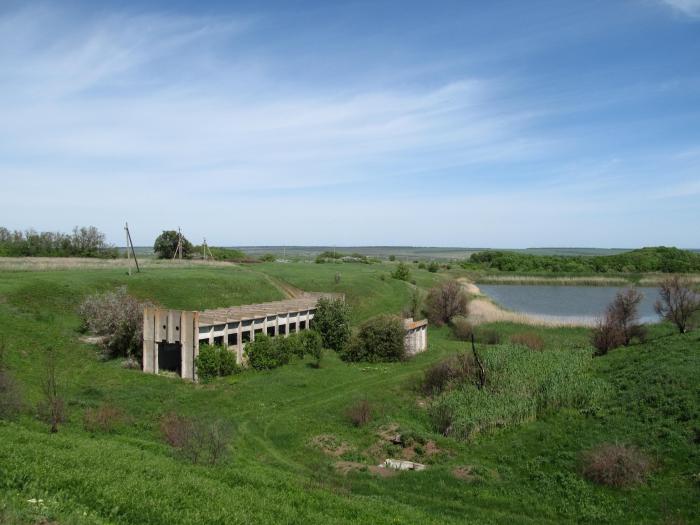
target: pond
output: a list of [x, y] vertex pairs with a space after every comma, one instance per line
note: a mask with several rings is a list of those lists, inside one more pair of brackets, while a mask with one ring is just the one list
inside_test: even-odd
[[[592, 286], [530, 285], [499, 285], [479, 284], [479, 289], [501, 306], [509, 310], [542, 317], [578, 320], [590, 323], [602, 316], [607, 306], [614, 298], [617, 292], [624, 289], [620, 287]], [[654, 304], [658, 298], [658, 289], [649, 287], [637, 287], [643, 296], [639, 309], [640, 320], [646, 323], [659, 321], [659, 317], [654, 310]]]

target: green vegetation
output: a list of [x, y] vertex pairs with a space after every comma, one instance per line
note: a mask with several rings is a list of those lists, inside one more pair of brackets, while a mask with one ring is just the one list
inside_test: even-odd
[[350, 308], [342, 298], [334, 299], [321, 298], [317, 304], [317, 308], [312, 323], [313, 329], [319, 333], [322, 339], [323, 345], [327, 348], [340, 352], [344, 349], [350, 337]]
[[59, 232], [37, 232], [31, 229], [24, 232], [20, 231], [10, 231], [4, 227], [0, 227], [0, 256], [23, 257], [27, 256], [38, 257], [80, 257], [115, 258], [119, 255], [117, 249], [106, 243], [104, 234], [92, 226], [86, 227], [76, 227], [71, 234], [67, 234]]
[[[249, 256], [239, 249], [219, 247], [208, 247], [207, 256], [211, 256], [215, 260], [237, 262], [248, 260]], [[195, 246], [192, 252], [201, 254], [203, 249], [202, 246]]]
[[439, 432], [462, 439], [472, 438], [479, 433], [531, 421], [548, 413], [564, 408], [592, 411], [601, 393], [601, 385], [591, 377], [592, 358], [590, 353], [578, 350], [550, 350], [546, 352], [534, 352], [521, 346], [502, 345], [484, 350], [481, 356], [485, 370], [486, 384], [482, 387], [469, 376], [453, 388], [439, 396], [431, 405], [430, 412], [433, 423]]
[[467, 262], [463, 263], [464, 269], [484, 269], [518, 273], [551, 274], [559, 273], [570, 274], [633, 273], [663, 272], [668, 273], [685, 273], [700, 272], [700, 254], [691, 251], [665, 247], [652, 247], [635, 250], [614, 255], [602, 256], [529, 255], [513, 251], [484, 251], [472, 254]]
[[[409, 302], [412, 287], [403, 281], [379, 279], [395, 265], [345, 265], [341, 282], [334, 283], [335, 265], [264, 263], [250, 269], [237, 267], [155, 268], [128, 278], [122, 269], [0, 272], [0, 331], [5, 339], [5, 372], [16, 382], [25, 407], [11, 420], [0, 420], [0, 522], [31, 524], [53, 522], [74, 524], [277, 523], [588, 523], [693, 522], [697, 520], [700, 410], [700, 340], [698, 332], [680, 334], [667, 324], [651, 327], [648, 340], [587, 361], [587, 381], [605, 385], [594, 411], [568, 406], [540, 411], [534, 417], [516, 418], [500, 430], [477, 433], [466, 443], [435, 431], [418, 384], [430, 366], [469, 350], [445, 328], [430, 327], [429, 351], [402, 362], [374, 364], [342, 362], [335, 352], [324, 351], [322, 369], [314, 369], [307, 357], [270, 371], [249, 370], [200, 385], [123, 368], [118, 360], [104, 361], [96, 347], [80, 342], [77, 308], [85, 297], [126, 285], [131, 295], [165, 307], [199, 309], [280, 299], [282, 295], [263, 274], [309, 291], [344, 292], [351, 307], [353, 325], [381, 313], [399, 313]], [[606, 443], [623, 445], [653, 458], [653, 469], [623, 490], [589, 481], [582, 472], [587, 453]], [[588, 329], [530, 328], [545, 341], [541, 352], [508, 346], [478, 347], [479, 355], [490, 361], [515, 350], [525, 369], [513, 386], [500, 376], [507, 393], [517, 390], [531, 373], [530, 356], [587, 358], [591, 352]], [[55, 435], [35, 417], [35, 407], [43, 398], [43, 349], [52, 344], [57, 352], [56, 391], [65, 402], [66, 420]], [[372, 472], [381, 460], [409, 455], [429, 466], [426, 470], [383, 477]], [[501, 322], [480, 328], [494, 331], [504, 341], [526, 328]], [[419, 287], [426, 289], [437, 283], [441, 275], [413, 269]], [[396, 443], [381, 437], [389, 427], [401, 436]], [[567, 390], [545, 390], [559, 393], [553, 399], [570, 399]]]
[[153, 248], [154, 252], [159, 259], [171, 259], [180, 254], [178, 250], [181, 245], [181, 253], [183, 258], [187, 258], [191, 257], [193, 250], [192, 244], [180, 233], [173, 230], [166, 231], [163, 231], [155, 240]]
[[200, 344], [199, 350], [199, 354], [195, 360], [196, 368], [199, 380], [206, 383], [217, 377], [223, 377], [231, 375], [240, 371], [236, 361], [235, 354], [222, 346], [216, 345]]
[[400, 262], [392, 273], [392, 278], [399, 280], [406, 281], [410, 280], [410, 270], [407, 264]]
[[402, 361], [405, 357], [403, 321], [398, 316], [383, 315], [369, 319], [362, 324], [347, 345], [341, 352], [341, 357], [344, 361], [355, 362], [365, 361], [370, 362], [383, 362]]

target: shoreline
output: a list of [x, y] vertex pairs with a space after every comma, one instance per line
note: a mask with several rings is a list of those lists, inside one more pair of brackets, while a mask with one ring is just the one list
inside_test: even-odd
[[469, 312], [468, 319], [475, 325], [493, 322], [510, 322], [535, 326], [555, 327], [590, 328], [596, 325], [596, 319], [591, 319], [587, 317], [574, 317], [541, 315], [510, 311], [499, 305], [481, 291], [475, 283], [462, 278], [458, 280], [466, 293], [473, 297], [469, 304]]

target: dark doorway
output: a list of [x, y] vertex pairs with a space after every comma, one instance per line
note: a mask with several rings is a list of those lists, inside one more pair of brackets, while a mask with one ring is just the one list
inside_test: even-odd
[[181, 375], [181, 343], [177, 342], [178, 343], [158, 342], [158, 366], [159, 370], [164, 370], [176, 372], [179, 375]]
[[236, 333], [229, 333], [228, 338], [228, 346], [236, 346], [238, 342], [238, 334]]
[[267, 327], [267, 335], [270, 336], [274, 336], [275, 334], [275, 328], [274, 326], [272, 327]]

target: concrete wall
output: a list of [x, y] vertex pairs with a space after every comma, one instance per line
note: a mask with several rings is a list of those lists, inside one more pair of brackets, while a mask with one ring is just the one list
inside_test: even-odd
[[158, 361], [158, 342], [177, 343], [181, 344], [181, 377], [192, 380], [196, 380], [196, 373], [194, 362], [199, 350], [198, 336], [199, 332], [199, 313], [190, 311], [166, 310], [147, 306], [144, 310], [143, 331], [143, 351], [142, 368], [144, 372], [157, 374], [159, 370]]

